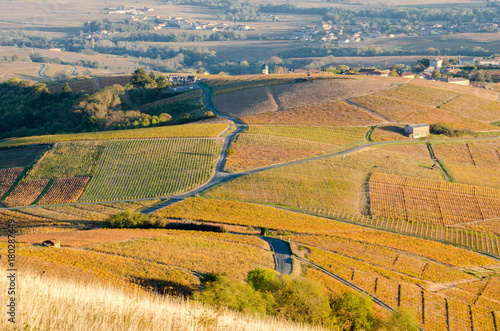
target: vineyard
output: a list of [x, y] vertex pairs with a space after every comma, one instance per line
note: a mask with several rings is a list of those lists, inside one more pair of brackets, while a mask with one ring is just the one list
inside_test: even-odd
[[248, 175], [232, 180], [207, 192], [204, 196], [220, 199], [224, 199], [263, 203], [289, 207], [300, 210], [306, 211], [312, 208], [320, 208], [347, 211], [353, 213], [359, 212], [362, 208], [362, 182], [366, 176], [364, 172], [354, 169], [336, 166], [324, 160], [316, 161], [285, 166]]
[[371, 113], [342, 101], [339, 102], [329, 103], [293, 108], [287, 110], [242, 117], [242, 122], [248, 124], [280, 124], [285, 125], [340, 126], [365, 126], [372, 125], [384, 122], [384, 120], [376, 116]]
[[0, 183], [7, 182], [12, 182], [16, 180], [22, 173], [25, 169], [21, 167], [16, 167], [18, 168], [14, 168], [0, 169]]
[[370, 179], [370, 207], [372, 216], [376, 216], [439, 225], [453, 225], [500, 217], [500, 190], [481, 187], [427, 180], [419, 178], [404, 177], [379, 173], [374, 173]]
[[318, 104], [351, 98], [386, 89], [390, 87], [392, 83], [378, 81], [346, 79], [326, 79], [294, 84], [276, 85], [262, 87], [215, 95], [213, 98], [213, 102], [216, 109], [225, 114], [235, 117], [242, 117], [275, 111], [279, 109], [284, 109], [307, 106], [314, 104]]
[[71, 177], [69, 178], [62, 178], [56, 179], [42, 198], [37, 203], [41, 205], [59, 203], [67, 203], [76, 202], [82, 193], [90, 177]]
[[251, 125], [249, 130], [239, 135], [237, 140], [232, 145], [235, 153], [228, 156], [225, 167], [231, 171], [240, 171], [252, 169], [268, 165], [277, 164], [324, 154], [337, 152], [352, 145], [363, 143], [367, 128], [335, 128], [319, 127], [297, 126], [265, 126], [261, 125], [255, 126]]
[[139, 239], [118, 243], [108, 243], [89, 246], [93, 250], [118, 254], [125, 256], [132, 256], [199, 272], [221, 273], [226, 272], [229, 276], [240, 280], [244, 279], [249, 271], [257, 267], [274, 268], [274, 263], [272, 254], [267, 243], [256, 237], [240, 235], [204, 232], [172, 231], [169, 235], [155, 238]]
[[[310, 260], [360, 287], [368, 293], [377, 297], [394, 308], [405, 307], [413, 311], [418, 321], [425, 329], [434, 330], [446, 329], [448, 324], [451, 330], [472, 330], [472, 324], [479, 330], [494, 330], [498, 313], [498, 300], [489, 300], [489, 304], [482, 304], [478, 303], [471, 305], [466, 301], [460, 300], [460, 297], [431, 292], [420, 285], [407, 282], [410, 278], [364, 262], [331, 252], [309, 246], [310, 253], [308, 257]], [[466, 275], [464, 281], [471, 278]], [[490, 281], [497, 278], [489, 278]], [[493, 307], [488, 306], [493, 303]]]
[[221, 143], [220, 139], [161, 139], [157, 140], [141, 140], [111, 141], [107, 144], [98, 164], [94, 175], [80, 199], [83, 202], [130, 199], [156, 197], [188, 191], [208, 180], [212, 174], [215, 164], [215, 159], [220, 154]]
[[449, 91], [454, 92], [458, 94], [467, 94], [486, 99], [494, 101], [498, 99], [499, 93], [491, 90], [481, 89], [470, 86], [464, 86], [442, 82], [425, 80], [421, 79], [414, 79], [411, 84], [415, 85], [437, 89], [445, 91]]
[[375, 95], [371, 95], [352, 99], [353, 102], [361, 106], [372, 110], [386, 117], [395, 122], [406, 124], [413, 123], [427, 123], [429, 124], [444, 123], [456, 129], [466, 129], [474, 131], [489, 131], [498, 130], [497, 126], [482, 122], [439, 108], [434, 108], [403, 100], [399, 100]]
[[[181, 219], [188, 218], [201, 221], [257, 227], [268, 227], [275, 230], [293, 232], [299, 234], [326, 234], [332, 237], [386, 247], [402, 252], [406, 252], [411, 255], [417, 255], [433, 261], [455, 267], [466, 267], [485, 266], [496, 264], [496, 261], [473, 252], [437, 242], [359, 226], [333, 220], [329, 218], [312, 216], [261, 205], [241, 202], [200, 198], [190, 198], [156, 212], [162, 216]], [[390, 227], [391, 221], [386, 227], [381, 220], [370, 220], [366, 218], [362, 221], [358, 218], [359, 223], [365, 225], [404, 232], [405, 227], [401, 225]], [[329, 217], [346, 221], [346, 213], [330, 213]], [[427, 232], [437, 234], [436, 228]], [[460, 232], [453, 229], [455, 235]], [[436, 236], [435, 240], [440, 240]]]
[[294, 75], [292, 78], [289, 74], [279, 75], [274, 74], [265, 76], [259, 75], [250, 75], [228, 76], [217, 76], [209, 77], [206, 81], [206, 83], [215, 94], [220, 94], [246, 89], [270, 85], [291, 83], [296, 81], [297, 77], [306, 77], [306, 74], [302, 75]]
[[167, 138], [191, 138], [216, 137], [228, 128], [228, 123], [204, 124], [190, 124], [171, 126], [165, 126], [149, 128], [109, 131], [55, 135], [37, 136], [22, 138], [13, 138], [0, 142], [0, 147], [15, 146], [31, 144], [42, 144], [69, 141], [82, 140], [105, 140], [128, 139], [144, 139]]
[[412, 102], [432, 107], [436, 107], [458, 96], [457, 94], [451, 91], [441, 90], [433, 88], [420, 86], [416, 85], [409, 83], [411, 84], [404, 84], [396, 89], [383, 92], [378, 95], [396, 99]]
[[460, 114], [469, 117], [482, 121], [491, 122], [500, 120], [500, 102], [481, 98], [475, 96], [469, 95], [461, 95], [457, 98], [452, 100], [440, 107], [443, 109], [449, 110]]
[[46, 179], [41, 180], [25, 181], [19, 182], [12, 192], [1, 202], [8, 207], [21, 206], [26, 206], [32, 204], [40, 195], [44, 190], [50, 180]]
[[48, 152], [44, 154], [41, 158], [26, 175], [25, 180], [46, 179], [73, 177], [91, 176], [93, 173], [99, 158], [104, 148], [105, 143], [100, 141], [91, 141], [87, 142], [76, 142], [58, 143]]
[[[89, 94], [92, 94], [98, 91], [97, 88], [96, 81], [93, 79], [84, 79], [80, 80], [74, 81], [68, 83], [73, 92], [78, 92], [83, 91]], [[65, 85], [66, 84], [60, 84], [49, 87], [50, 92], [53, 93], [61, 93]]]

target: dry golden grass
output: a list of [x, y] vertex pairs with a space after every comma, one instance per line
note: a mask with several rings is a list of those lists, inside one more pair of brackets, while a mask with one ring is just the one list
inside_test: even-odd
[[221, 112], [234, 117], [242, 117], [275, 111], [279, 109], [284, 109], [307, 106], [345, 99], [380, 91], [390, 87], [392, 83], [368, 80], [342, 79], [326, 79], [292, 84], [276, 85], [250, 89], [217, 95], [213, 97], [214, 106]]
[[492, 131], [500, 129], [496, 126], [476, 120], [452, 112], [437, 108], [430, 107], [411, 102], [373, 95], [353, 99], [352, 101], [359, 105], [370, 109], [386, 117], [395, 122], [403, 124], [408, 124], [423, 123], [432, 124], [443, 123], [448, 125], [455, 129], [466, 129], [474, 131]]
[[[121, 241], [140, 238], [154, 237], [166, 235], [170, 233], [168, 230], [147, 229], [95, 229], [91, 230], [86, 230], [51, 233], [25, 235], [17, 236], [16, 241], [24, 243], [31, 243], [40, 244], [48, 238], [59, 240], [62, 246], [75, 247], [79, 247], [96, 244]], [[4, 237], [0, 237], [0, 242], [6, 242], [8, 238]]]
[[329, 103], [293, 108], [287, 110], [242, 117], [242, 122], [249, 124], [277, 124], [300, 125], [338, 126], [365, 126], [377, 124], [386, 121], [369, 112], [341, 101], [339, 102]]
[[[50, 276], [40, 277], [36, 269], [23, 271], [19, 281], [19, 303], [16, 324], [8, 323], [7, 318], [3, 318], [0, 327], [7, 331], [19, 330], [28, 324], [32, 329], [70, 331], [77, 330], [96, 331], [107, 330], [111, 331], [138, 330], [170, 331], [175, 330], [198, 331], [221, 330], [248, 331], [263, 330], [281, 330], [285, 331], [312, 330], [316, 329], [271, 318], [264, 318], [236, 313], [228, 310], [215, 308], [173, 297], [147, 293], [138, 289], [132, 290], [104, 283], [97, 278], [79, 274], [70, 279], [58, 276]], [[8, 299], [6, 291], [2, 291], [1, 300], [6, 303]], [[2, 276], [1, 285], [6, 288], [8, 279]]]

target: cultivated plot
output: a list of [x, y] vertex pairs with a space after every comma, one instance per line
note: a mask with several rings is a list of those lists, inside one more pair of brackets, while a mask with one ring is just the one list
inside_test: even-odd
[[216, 159], [219, 155], [222, 141], [218, 139], [159, 139], [157, 140], [139, 140], [111, 141], [107, 144], [93, 177], [80, 199], [83, 202], [145, 198], [173, 194], [188, 191], [203, 183], [209, 179], [213, 171]]

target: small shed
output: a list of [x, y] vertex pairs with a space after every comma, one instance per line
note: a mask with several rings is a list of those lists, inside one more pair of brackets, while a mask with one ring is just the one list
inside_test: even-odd
[[423, 137], [427, 137], [430, 133], [430, 126], [427, 124], [417, 124], [413, 125], [407, 125], [404, 129], [405, 134], [408, 134], [410, 138], [417, 139]]
[[60, 248], [61, 246], [60, 241], [59, 241], [55, 239], [50, 239], [43, 242], [42, 245], [46, 247], [51, 247]]

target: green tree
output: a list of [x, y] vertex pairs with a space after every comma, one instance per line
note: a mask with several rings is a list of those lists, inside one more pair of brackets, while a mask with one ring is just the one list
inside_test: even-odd
[[272, 313], [274, 304], [274, 299], [272, 295], [256, 291], [252, 287], [245, 284], [230, 280], [227, 276], [216, 276], [214, 280], [209, 281], [204, 284], [204, 290], [200, 293], [195, 293], [194, 297], [199, 300], [205, 303], [219, 307], [228, 307], [237, 311], [258, 313], [258, 314], [263, 316], [267, 313]]
[[148, 75], [145, 70], [144, 68], [139, 68], [135, 70], [130, 81], [131, 84], [135, 87], [144, 87], [146, 84], [147, 79], [148, 81]]
[[398, 73], [396, 69], [392, 69], [388, 75], [390, 77], [397, 77], [399, 76]]
[[400, 307], [392, 312], [391, 316], [388, 321], [384, 322], [386, 331], [419, 331], [419, 325], [412, 311]]
[[164, 88], [170, 85], [170, 83], [165, 75], [159, 74], [156, 77], [156, 83], [158, 88]]
[[342, 330], [354, 331], [355, 330], [372, 330], [377, 329], [380, 325], [381, 321], [375, 317], [373, 309], [373, 303], [370, 298], [364, 295], [361, 295], [353, 291], [348, 291], [342, 295], [331, 300], [331, 307], [333, 315]]
[[68, 83], [69, 82], [66, 82], [62, 90], [62, 93], [67, 94], [71, 94], [72, 92], [72, 90]]

